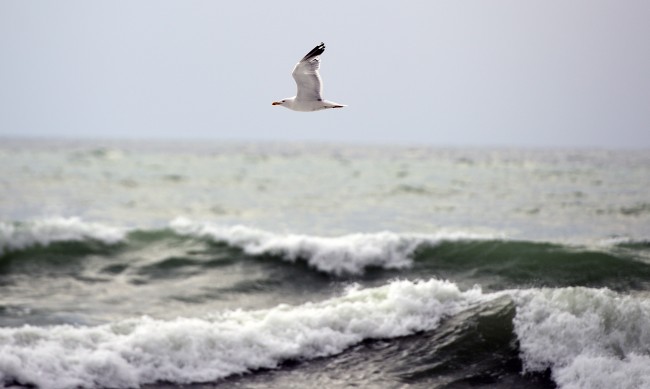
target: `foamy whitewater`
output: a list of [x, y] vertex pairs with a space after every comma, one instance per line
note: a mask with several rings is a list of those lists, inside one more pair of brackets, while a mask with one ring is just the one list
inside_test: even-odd
[[95, 223], [86, 223], [75, 217], [71, 218], [63, 218], [59, 217], [40, 220], [27, 223], [14, 223], [0, 222], [0, 255], [13, 251], [22, 250], [37, 246], [46, 246], [54, 242], [64, 242], [94, 240], [110, 244], [116, 243], [122, 240], [125, 234], [124, 230]]
[[257, 256], [266, 254], [279, 256], [289, 261], [303, 259], [311, 266], [321, 271], [337, 275], [352, 274], [360, 274], [368, 267], [378, 267], [388, 269], [397, 269], [409, 267], [412, 263], [411, 256], [418, 247], [426, 245], [435, 245], [438, 241], [471, 240], [482, 239], [479, 234], [450, 233], [429, 235], [421, 234], [398, 234], [390, 232], [368, 233], [359, 233], [336, 237], [323, 237], [293, 234], [276, 234], [244, 226], [236, 226], [226, 227], [208, 223], [194, 223], [189, 220], [180, 218], [169, 224], [176, 233], [190, 236], [205, 237], [240, 248], [247, 254]]
[[650, 225], [650, 152], [551, 150], [463, 150], [319, 145], [43, 142], [8, 139], [0, 145], [0, 361], [0, 387], [79, 388], [287, 388], [405, 387], [422, 388], [650, 388]]
[[136, 386], [161, 380], [184, 383], [209, 381], [254, 369], [275, 367], [284, 360], [295, 358], [316, 358], [340, 353], [348, 347], [370, 338], [393, 338], [435, 328], [444, 317], [459, 312], [480, 297], [480, 291], [461, 292], [452, 283], [431, 280], [427, 282], [413, 283], [407, 281], [395, 282], [380, 288], [349, 291], [339, 298], [294, 307], [281, 305], [269, 310], [253, 311], [228, 311], [205, 318], [179, 318], [168, 321], [139, 318], [91, 328], [60, 326], [43, 329], [31, 327], [1, 330], [0, 337], [4, 340], [0, 349], [0, 369], [7, 375], [45, 387], [59, 388], [99, 386]]

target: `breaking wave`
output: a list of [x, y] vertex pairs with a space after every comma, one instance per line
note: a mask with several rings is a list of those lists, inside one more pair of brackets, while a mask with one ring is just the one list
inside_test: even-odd
[[320, 271], [338, 275], [350, 274], [355, 275], [362, 274], [368, 267], [377, 267], [387, 269], [403, 269], [411, 266], [413, 253], [423, 245], [435, 245], [444, 241], [489, 239], [485, 236], [460, 232], [456, 233], [422, 234], [399, 234], [391, 232], [367, 233], [358, 233], [335, 237], [324, 237], [294, 234], [278, 234], [244, 226], [222, 226], [217, 224], [192, 222], [186, 219], [176, 219], [169, 226], [178, 234], [211, 239], [217, 242], [222, 242], [241, 249], [248, 255], [275, 255], [292, 262], [300, 259], [306, 261], [308, 265]]
[[[496, 315], [492, 325], [512, 332], [516, 341], [514, 353], [519, 356], [524, 374], [549, 373], [560, 388], [591, 388], [600, 387], [641, 388], [650, 385], [650, 303], [642, 296], [621, 295], [610, 290], [579, 287], [528, 289], [517, 289], [486, 293], [477, 288], [462, 291], [455, 283], [434, 279], [426, 281], [397, 280], [375, 288], [352, 287], [340, 296], [317, 302], [292, 306], [285, 304], [262, 310], [226, 310], [202, 317], [165, 320], [141, 317], [93, 327], [64, 325], [41, 327], [0, 328], [0, 383], [55, 388], [80, 387], [86, 388], [105, 387], [128, 388], [161, 381], [179, 384], [214, 381], [259, 369], [276, 368], [291, 360], [306, 360], [338, 354], [368, 339], [392, 339], [435, 331], [443, 324], [459, 326], [453, 333], [474, 331], [467, 316], [476, 309], [504, 299], [514, 307], [512, 315]], [[446, 330], [438, 336], [430, 338], [443, 343], [430, 345], [425, 355], [443, 350]], [[421, 360], [424, 369], [432, 362]]]
[[85, 222], [78, 218], [62, 218], [58, 217], [27, 222], [18, 222], [14, 223], [0, 222], [0, 255], [10, 252], [41, 246], [47, 246], [55, 242], [76, 242], [92, 240], [107, 244], [114, 244], [123, 240], [128, 232], [124, 229], [116, 228], [97, 223], [91, 223]]
[[463, 292], [453, 283], [435, 280], [423, 282], [396, 281], [379, 288], [363, 289], [351, 288], [343, 296], [317, 303], [309, 303], [298, 306], [281, 305], [271, 309], [255, 311], [228, 311], [204, 318], [179, 318], [168, 322], [144, 317], [96, 327], [73, 327], [69, 326], [8, 328], [0, 329], [0, 382], [15, 382], [53, 388], [84, 387], [136, 387], [143, 384], [164, 381], [179, 383], [206, 382], [261, 368], [273, 368], [287, 359], [308, 359], [336, 354], [368, 338], [393, 338], [436, 328], [444, 318], [457, 313], [481, 300], [483, 296], [478, 288]]
[[571, 288], [533, 290], [514, 293], [518, 308], [514, 322], [525, 370], [538, 371], [551, 370], [553, 379], [563, 388], [645, 388], [650, 386], [650, 302], [643, 298], [621, 295], [607, 289]]

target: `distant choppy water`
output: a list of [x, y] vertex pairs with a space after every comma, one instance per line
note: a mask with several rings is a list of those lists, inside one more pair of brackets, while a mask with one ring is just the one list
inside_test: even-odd
[[650, 387], [650, 151], [519, 150], [448, 149], [286, 144], [255, 144], [33, 141], [2, 139], [0, 149], [0, 385], [52, 388], [120, 388], [141, 387], [340, 388], [352, 386], [377, 388]]

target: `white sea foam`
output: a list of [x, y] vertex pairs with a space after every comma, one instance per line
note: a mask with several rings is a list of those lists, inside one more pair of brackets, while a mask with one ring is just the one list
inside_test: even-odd
[[0, 384], [14, 382], [52, 388], [83, 387], [133, 387], [162, 380], [177, 383], [211, 381], [260, 368], [273, 368], [283, 361], [291, 359], [308, 359], [336, 354], [368, 338], [393, 338], [436, 328], [444, 318], [508, 294], [517, 306], [514, 324], [525, 372], [540, 372], [550, 368], [554, 380], [562, 389], [611, 388], [650, 388], [650, 302], [641, 298], [620, 295], [605, 289], [573, 288], [516, 290], [484, 294], [477, 288], [462, 292], [451, 282], [432, 279], [425, 282], [395, 281], [381, 287], [364, 289], [352, 288], [341, 296], [320, 302], [295, 306], [281, 305], [271, 309], [252, 311], [226, 311], [202, 318], [181, 318], [166, 321], [147, 318], [138, 318], [95, 327], [75, 327], [71, 326], [0, 328]]
[[387, 269], [398, 269], [407, 268], [412, 265], [412, 256], [416, 249], [424, 244], [434, 245], [442, 241], [488, 239], [488, 236], [461, 232], [432, 234], [399, 234], [390, 232], [368, 233], [358, 233], [335, 237], [324, 237], [294, 234], [278, 234], [243, 226], [222, 226], [217, 224], [193, 222], [182, 217], [170, 222], [170, 227], [179, 234], [208, 238], [240, 248], [249, 255], [259, 255], [266, 254], [277, 255], [288, 261], [304, 260], [311, 266], [321, 271], [338, 275], [347, 274], [362, 274], [367, 267], [379, 267]]
[[259, 368], [273, 368], [286, 359], [311, 358], [336, 354], [365, 339], [397, 337], [435, 328], [446, 316], [455, 314], [484, 299], [478, 288], [463, 292], [453, 283], [436, 280], [423, 282], [395, 281], [382, 287], [367, 289], [350, 289], [342, 296], [321, 302], [294, 306], [281, 305], [272, 309], [256, 311], [229, 311], [201, 319], [181, 318], [169, 321], [141, 318], [95, 327], [58, 326], [43, 328], [26, 326], [21, 328], [0, 328], [0, 383], [15, 381], [51, 388], [86, 387], [133, 387], [162, 380], [178, 383], [209, 381]]
[[15, 223], [0, 222], [0, 255], [10, 251], [20, 250], [40, 245], [46, 246], [54, 242], [71, 241], [95, 240], [110, 244], [116, 243], [122, 240], [126, 234], [126, 230], [95, 223], [84, 222], [78, 218], [52, 218], [29, 222]]
[[550, 367], [554, 379], [561, 388], [650, 388], [650, 301], [630, 296], [622, 296], [606, 289], [576, 288], [534, 290], [515, 293], [514, 297], [517, 302], [517, 312], [514, 322], [526, 371], [543, 371]]

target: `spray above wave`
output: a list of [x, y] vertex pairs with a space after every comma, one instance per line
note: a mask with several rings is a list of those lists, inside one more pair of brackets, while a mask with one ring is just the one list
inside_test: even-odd
[[443, 233], [435, 235], [415, 234], [398, 234], [390, 232], [368, 233], [358, 233], [337, 237], [323, 237], [294, 234], [278, 234], [243, 226], [224, 226], [208, 223], [199, 223], [180, 218], [171, 222], [170, 227], [179, 234], [212, 239], [241, 249], [249, 255], [277, 255], [286, 260], [293, 262], [299, 259], [305, 260], [308, 264], [320, 271], [337, 275], [350, 274], [355, 275], [362, 274], [367, 267], [378, 267], [386, 269], [402, 269], [412, 266], [412, 254], [423, 245], [434, 245], [442, 241], [480, 239], [488, 239], [484, 236], [465, 233]]
[[125, 230], [96, 223], [83, 222], [80, 218], [52, 218], [28, 222], [14, 223], [0, 222], [0, 255], [17, 250], [21, 250], [37, 246], [46, 246], [55, 242], [63, 242], [93, 240], [108, 244], [114, 244], [123, 240], [126, 234]]
[[481, 301], [484, 297], [477, 288], [462, 293], [454, 283], [436, 280], [423, 282], [396, 281], [382, 287], [369, 289], [350, 289], [343, 296], [320, 302], [295, 306], [281, 305], [272, 309], [256, 311], [229, 311], [201, 319], [180, 318], [172, 321], [161, 321], [148, 318], [134, 319], [96, 327], [81, 327], [59, 326], [44, 328], [26, 326], [16, 329], [0, 328], [0, 382], [27, 384], [53, 388], [80, 387], [133, 387], [158, 381], [181, 383], [210, 381], [260, 368], [273, 368], [287, 359], [306, 359], [333, 355], [368, 338], [393, 338], [436, 328], [445, 317], [455, 314]]

